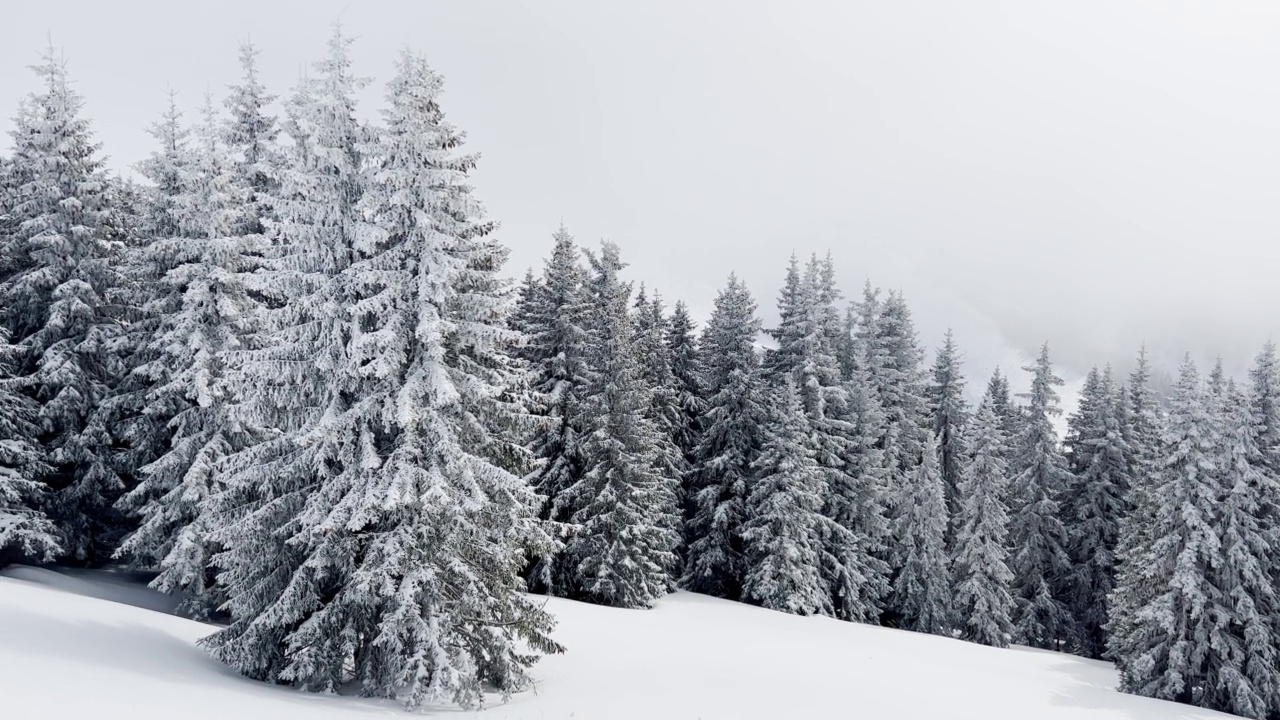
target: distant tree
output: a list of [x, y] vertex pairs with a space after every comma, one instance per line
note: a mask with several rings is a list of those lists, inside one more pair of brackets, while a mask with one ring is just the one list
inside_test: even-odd
[[594, 310], [588, 329], [590, 379], [582, 393], [588, 432], [583, 443], [584, 470], [579, 481], [564, 491], [575, 510], [570, 519], [577, 527], [564, 548], [578, 596], [588, 601], [617, 607], [646, 608], [673, 588], [679, 538], [678, 481], [657, 471], [660, 435], [649, 418], [650, 394], [643, 384], [632, 317], [628, 311], [630, 286], [618, 276], [624, 265], [614, 244], [605, 242], [599, 255], [590, 257], [593, 272], [586, 285], [586, 300]]
[[1117, 395], [1109, 367], [1101, 374], [1095, 367], [1088, 375], [1081, 397], [1079, 409], [1070, 419], [1066, 445], [1071, 473], [1060, 501], [1064, 525], [1068, 539], [1072, 570], [1067, 589], [1068, 605], [1077, 624], [1076, 640], [1081, 654], [1100, 659], [1105, 651], [1107, 616], [1107, 598], [1115, 587], [1116, 549], [1122, 519], [1126, 513], [1129, 478], [1129, 451], [1120, 421]]
[[898, 611], [898, 627], [919, 632], [943, 634], [950, 632], [951, 584], [946, 544], [946, 497], [939, 459], [940, 449], [937, 435], [929, 434], [924, 444], [922, 460], [908, 479], [908, 484], [898, 496], [904, 504], [895, 509], [893, 528], [894, 539], [898, 545], [901, 565], [894, 578], [890, 602]]
[[[529, 482], [542, 499], [539, 518], [559, 524], [561, 539], [565, 538], [571, 516], [579, 509], [565, 493], [581, 479], [585, 466], [583, 444], [587, 431], [584, 404], [585, 387], [589, 380], [589, 372], [586, 366], [588, 307], [583, 288], [583, 271], [578, 247], [566, 228], [562, 225], [554, 235], [554, 246], [537, 287], [538, 301], [527, 303], [520, 321], [528, 337], [523, 356], [530, 367], [532, 389], [538, 396], [538, 429], [534, 434], [530, 449], [538, 465]], [[538, 558], [529, 574], [530, 589], [552, 595], [567, 596], [573, 593], [573, 571], [564, 555], [555, 552]]]
[[1058, 499], [1069, 481], [1070, 472], [1060, 449], [1051, 418], [1061, 413], [1056, 387], [1063, 381], [1054, 374], [1046, 343], [1042, 348], [1036, 364], [1023, 369], [1033, 374], [1031, 388], [1027, 394], [1026, 423], [1016, 441], [1018, 449], [1014, 466], [1010, 531], [1013, 553], [1009, 565], [1014, 574], [1013, 590], [1016, 602], [1014, 616], [1015, 639], [1018, 643], [1046, 649], [1058, 649], [1071, 639], [1073, 624], [1064, 596], [1071, 568], [1066, 531], [1062, 523]]
[[824, 536], [829, 520], [822, 514], [824, 493], [820, 470], [808, 445], [809, 437], [806, 420], [793, 379], [784, 378], [781, 388], [773, 394], [769, 420], [764, 429], [765, 438], [760, 454], [753, 465], [755, 473], [746, 503], [746, 519], [742, 531], [746, 569], [742, 595], [744, 600], [771, 609], [802, 615], [831, 612], [829, 594], [819, 572]]
[[700, 344], [703, 356], [701, 384], [706, 393], [706, 406], [699, 422], [702, 432], [695, 450], [696, 461], [691, 476], [690, 513], [686, 527], [688, 553], [681, 584], [689, 590], [732, 599], [739, 598], [746, 570], [742, 536], [754, 463], [762, 443], [761, 432], [766, 421], [765, 399], [759, 358], [753, 346], [761, 329], [755, 302], [745, 285], [733, 274], [715, 299], [714, 309], [704, 329]]
[[955, 612], [962, 638], [973, 642], [1000, 647], [1007, 646], [1013, 630], [1011, 620], [1014, 604], [1010, 590], [1013, 576], [1008, 566], [1007, 538], [1009, 517], [1004, 501], [1008, 480], [1003, 433], [994, 395], [988, 393], [966, 430], [966, 445], [970, 454], [963, 465], [958, 491], [960, 504], [957, 518], [953, 570], [955, 582]]
[[958, 510], [958, 498], [956, 490], [958, 484], [965, 451], [963, 445], [965, 424], [967, 420], [968, 411], [964, 397], [965, 383], [961, 370], [961, 357], [952, 332], [948, 329], [942, 347], [938, 350], [932, 372], [931, 382], [926, 389], [932, 420], [932, 431], [938, 438], [941, 471], [947, 500], [947, 533], [949, 544], [955, 530], [954, 519]]

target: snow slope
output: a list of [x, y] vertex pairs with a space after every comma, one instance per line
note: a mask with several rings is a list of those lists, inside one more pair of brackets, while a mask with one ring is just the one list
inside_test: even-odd
[[[438, 708], [440, 717], [498, 720], [813, 720], [823, 718], [980, 718], [984, 720], [1122, 719], [1131, 720], [1189, 720], [1232, 717], [1193, 708], [1118, 694], [1111, 666], [1058, 654], [1021, 649], [997, 650], [952, 640], [819, 618], [800, 618], [680, 592], [650, 611], [617, 610], [558, 600], [549, 604], [562, 623], [555, 636], [569, 647], [569, 654], [546, 659], [537, 667], [540, 688], [478, 713]], [[397, 703], [308, 694], [244, 680], [207, 657], [194, 643], [214, 628], [165, 613], [173, 603], [119, 574], [11, 568], [0, 573], [0, 716], [8, 720], [83, 718], [97, 720], [191, 720], [231, 718], [238, 720], [322, 720], [405, 716]]]

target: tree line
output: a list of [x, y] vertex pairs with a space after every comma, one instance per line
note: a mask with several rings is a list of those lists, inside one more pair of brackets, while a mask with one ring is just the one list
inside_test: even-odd
[[537, 656], [564, 650], [553, 640], [554, 619], [526, 591], [638, 609], [679, 588], [791, 613], [879, 624], [1003, 647], [1013, 643], [1115, 660], [1123, 690], [1263, 718], [1280, 716], [1280, 369], [1270, 343], [1242, 382], [1185, 363], [1168, 398], [1153, 392], [1145, 354], [1125, 379], [1095, 367], [1062, 439], [1055, 432], [1059, 386], [1047, 345], [1027, 368], [1031, 389], [1015, 398], [998, 370], [971, 408], [960, 349], [949, 332], [929, 365], [903, 294], [866, 286], [851, 300], [840, 291], [831, 257], [791, 258], [777, 302], [778, 326], [764, 329], [751, 290], [731, 275], [700, 330], [687, 309], [629, 281], [618, 246], [583, 247], [561, 226], [542, 270], [515, 284], [502, 275], [507, 254], [467, 182], [476, 161], [440, 108], [441, 79], [417, 53], [401, 54], [378, 123], [360, 121], [348, 39], [336, 30], [324, 58], [281, 105], [259, 81], [253, 47], [241, 48], [242, 78], [187, 123], [173, 96], [150, 129], [155, 142], [138, 185], [108, 172], [63, 62], [50, 49], [35, 68], [43, 86], [18, 106], [9, 155], [0, 155], [0, 560], [128, 565], [155, 571], [154, 588], [182, 596], [186, 613], [229, 623], [203, 642], [214, 656], [249, 677], [328, 692], [358, 684], [365, 695], [472, 704], [526, 687]]

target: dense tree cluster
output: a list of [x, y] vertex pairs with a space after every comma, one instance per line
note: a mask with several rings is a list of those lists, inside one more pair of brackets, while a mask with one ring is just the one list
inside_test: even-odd
[[348, 38], [335, 31], [325, 56], [280, 105], [259, 81], [253, 48], [241, 51], [242, 76], [219, 105], [208, 97], [189, 125], [172, 95], [151, 129], [156, 144], [136, 186], [108, 173], [63, 62], [50, 50], [35, 68], [42, 86], [18, 106], [9, 155], [0, 156], [0, 562], [126, 563], [155, 572], [154, 588], [183, 596], [187, 613], [228, 621], [204, 643], [213, 655], [247, 676], [326, 692], [357, 686], [366, 695], [470, 705], [529, 686], [528, 669], [540, 654], [559, 652], [551, 618], [526, 590], [625, 608], [647, 608], [677, 587], [792, 613], [887, 625], [1001, 647], [1020, 644], [1115, 660], [1127, 691], [1265, 718], [1280, 715], [1280, 366], [1270, 344], [1239, 384], [1217, 369], [1204, 379], [1188, 359], [1170, 398], [1156, 397], [1145, 353], [1126, 380], [1106, 368], [1090, 371], [1064, 440], [1056, 435], [1060, 385], [1046, 345], [1026, 369], [1030, 390], [1017, 397], [998, 371], [971, 408], [958, 341], [948, 332], [929, 366], [904, 295], [867, 286], [851, 301], [841, 293], [831, 257], [791, 258], [777, 302], [778, 325], [764, 330], [753, 293], [731, 275], [700, 331], [686, 306], [632, 284], [618, 246], [581, 247], [564, 226], [555, 231], [546, 264], [517, 286], [502, 276], [506, 255], [467, 180], [477, 161], [439, 107], [442, 79], [415, 53], [401, 55], [378, 123], [361, 121]]

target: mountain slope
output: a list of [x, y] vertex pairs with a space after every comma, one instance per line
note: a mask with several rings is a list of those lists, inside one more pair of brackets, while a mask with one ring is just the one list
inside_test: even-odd
[[[1193, 720], [1231, 716], [1119, 694], [1110, 665], [1058, 654], [1020, 649], [998, 650], [946, 639], [819, 618], [800, 618], [691, 594], [677, 592], [651, 611], [618, 610], [553, 599], [548, 602], [561, 623], [556, 636], [570, 652], [544, 660], [535, 670], [542, 683], [535, 691], [477, 713], [438, 708], [440, 716], [495, 720], [805, 720], [823, 718], [923, 718]], [[30, 568], [12, 568], [0, 574], [0, 716], [13, 719], [194, 720], [235, 717], [239, 720], [322, 719], [405, 716], [396, 703], [308, 694], [242, 679], [207, 657], [194, 643], [213, 628], [164, 613], [169, 600], [130, 583], [128, 577], [107, 573], [60, 573]]]

